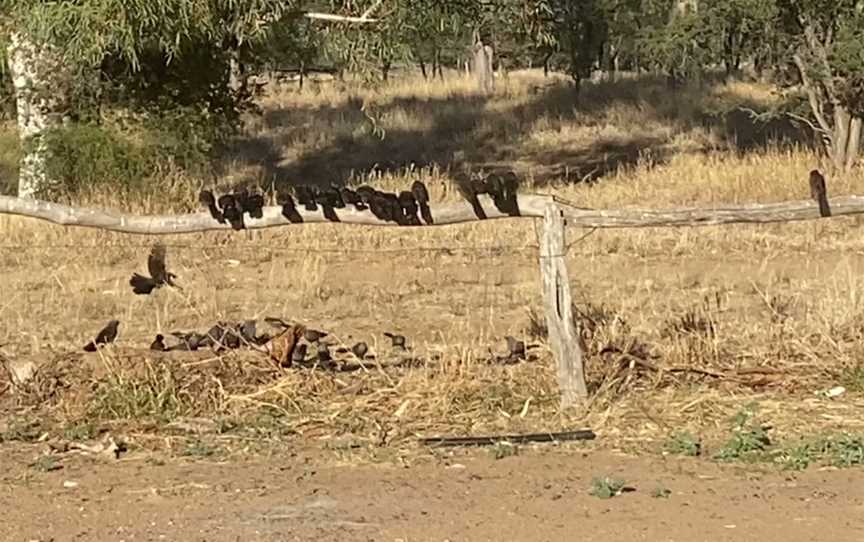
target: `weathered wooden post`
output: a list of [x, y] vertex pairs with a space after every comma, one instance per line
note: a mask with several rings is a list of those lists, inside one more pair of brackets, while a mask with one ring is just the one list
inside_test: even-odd
[[549, 341], [558, 365], [558, 376], [562, 408], [570, 407], [587, 397], [587, 389], [585, 379], [582, 353], [572, 312], [572, 303], [568, 276], [565, 261], [565, 221], [562, 210], [554, 202], [545, 207], [544, 218], [544, 228], [540, 250], [540, 264], [543, 287], [545, 311]]

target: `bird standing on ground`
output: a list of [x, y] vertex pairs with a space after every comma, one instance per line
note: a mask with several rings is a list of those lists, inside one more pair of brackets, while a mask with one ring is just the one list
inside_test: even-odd
[[521, 340], [518, 340], [511, 336], [506, 336], [505, 339], [507, 343], [509, 355], [510, 359], [525, 359], [526, 355], [526, 349], [525, 342]]
[[391, 339], [391, 344], [393, 348], [399, 348], [402, 350], [406, 350], [406, 339], [404, 335], [393, 334], [388, 332], [384, 332], [383, 335]]
[[119, 323], [119, 320], [111, 320], [97, 335], [95, 339], [87, 344], [83, 347], [84, 351], [91, 352], [95, 352], [98, 345], [103, 344], [113, 343], [117, 336]]
[[831, 213], [829, 203], [827, 197], [827, 191], [825, 179], [819, 171], [815, 169], [810, 172], [809, 181], [811, 196], [814, 200], [818, 202], [821, 217], [830, 217]]
[[178, 277], [172, 273], [167, 271], [165, 259], [166, 257], [166, 250], [164, 245], [158, 243], [152, 248], [148, 258], [148, 270], [151, 276], [149, 277], [134, 273], [130, 279], [129, 283], [133, 288], [133, 293], [141, 295], [148, 295], [155, 289], [167, 284], [173, 287], [179, 288], [172, 280]]
[[165, 351], [167, 350], [166, 346], [164, 342], [164, 336], [161, 334], [157, 334], [154, 341], [150, 344], [150, 350], [159, 351]]
[[365, 357], [368, 351], [368, 345], [362, 341], [355, 344], [351, 349], [352, 353], [361, 360], [365, 359]]
[[328, 333], [322, 331], [311, 329], [306, 329], [304, 333], [304, 337], [308, 342], [312, 343], [316, 343], [322, 338], [328, 335]]

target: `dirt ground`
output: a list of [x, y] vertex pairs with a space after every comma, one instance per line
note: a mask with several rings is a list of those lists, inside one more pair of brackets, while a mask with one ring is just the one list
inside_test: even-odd
[[[160, 464], [132, 457], [108, 464], [83, 457], [68, 460], [62, 469], [36, 474], [25, 466], [28, 451], [7, 449], [1, 454], [4, 467], [0, 489], [0, 530], [7, 541], [124, 540], [230, 541], [347, 540], [558, 540], [576, 538], [583, 540], [713, 541], [752, 540], [793, 542], [821, 539], [851, 541], [864, 538], [864, 476], [860, 470], [811, 470], [799, 473], [754, 470], [680, 458], [636, 458], [611, 453], [562, 448], [526, 450], [517, 455], [497, 460], [483, 450], [461, 452], [442, 461], [404, 468], [393, 464], [358, 466], [325, 465], [301, 454], [239, 463], [187, 462]], [[600, 476], [619, 478], [635, 490], [603, 500], [589, 494], [593, 478]], [[657, 496], [665, 488], [669, 496]]]

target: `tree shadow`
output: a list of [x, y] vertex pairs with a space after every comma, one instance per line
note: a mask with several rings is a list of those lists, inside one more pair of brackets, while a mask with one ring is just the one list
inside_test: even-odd
[[[809, 144], [809, 138], [787, 118], [761, 122], [747, 112], [765, 108], [754, 100], [739, 99], [737, 107], [718, 108], [692, 87], [671, 91], [661, 78], [640, 77], [584, 85], [578, 95], [568, 82], [554, 81], [528, 85], [527, 100], [511, 100], [506, 93], [487, 98], [468, 93], [429, 98], [397, 97], [364, 107], [361, 99], [352, 96], [337, 105], [296, 105], [266, 110], [258, 121], [257, 133], [237, 139], [225, 159], [231, 163], [256, 165], [264, 176], [280, 184], [342, 184], [370, 172], [399, 174], [413, 168], [437, 166], [443, 169], [466, 166], [487, 171], [513, 170], [541, 185], [553, 181], [579, 182], [596, 179], [639, 164], [662, 164], [677, 152], [673, 138], [688, 131], [707, 130], [725, 148], [744, 153], [772, 146]], [[541, 144], [534, 144], [538, 132], [548, 139]], [[656, 124], [665, 127], [654, 134], [648, 127]], [[556, 131], [572, 135], [557, 139]], [[707, 142], [701, 152], [712, 152]], [[704, 86], [702, 92], [711, 92], [714, 87]]]

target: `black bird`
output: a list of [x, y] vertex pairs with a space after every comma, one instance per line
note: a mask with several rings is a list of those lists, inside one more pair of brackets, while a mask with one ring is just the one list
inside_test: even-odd
[[292, 363], [301, 363], [305, 361], [307, 350], [307, 344], [300, 344], [296, 345], [292, 353]]
[[428, 205], [429, 201], [429, 197], [427, 189], [424, 183], [418, 180], [412, 184], [411, 190], [419, 207], [421, 215], [426, 224], [434, 224], [430, 209]]
[[129, 283], [133, 288], [134, 294], [150, 294], [155, 288], [159, 288], [166, 284], [174, 287], [179, 288], [172, 280], [178, 277], [172, 273], [167, 271], [165, 262], [166, 252], [164, 245], [158, 243], [152, 248], [148, 258], [148, 270], [151, 276], [149, 277], [134, 273], [130, 279]]
[[457, 188], [461, 195], [468, 201], [472, 208], [476, 217], [482, 220], [487, 218], [485, 211], [479, 201], [478, 194], [483, 193], [485, 189], [481, 186], [479, 186], [472, 180], [461, 180], [455, 184], [457, 184]]
[[101, 330], [100, 330], [95, 339], [87, 344], [83, 347], [84, 351], [91, 352], [95, 352], [97, 349], [97, 345], [111, 343], [113, 343], [117, 336], [119, 323], [119, 320], [112, 320]]
[[172, 350], [197, 351], [199, 347], [207, 345], [203, 344], [205, 337], [195, 332], [172, 332], [171, 335], [178, 339], [179, 343], [170, 349]]
[[422, 225], [417, 215], [418, 211], [418, 204], [412, 191], [402, 191], [398, 196], [398, 200], [402, 215], [408, 225]]
[[392, 347], [401, 349], [406, 351], [406, 339], [403, 335], [393, 334], [388, 332], [384, 332], [383, 335], [391, 339]]
[[316, 343], [322, 338], [329, 334], [325, 332], [312, 329], [306, 329], [304, 333], [304, 337], [308, 342], [312, 343]]
[[386, 213], [390, 216], [389, 220], [395, 222], [400, 225], [408, 225], [408, 220], [405, 216], [399, 198], [396, 194], [385, 192], [379, 192], [378, 196], [380, 200], [387, 209]]
[[323, 363], [327, 363], [332, 361], [332, 356], [327, 345], [320, 342], [317, 346], [317, 356], [318, 362]]
[[489, 194], [498, 210], [511, 216], [519, 216], [518, 200], [517, 198], [518, 180], [513, 172], [509, 172], [505, 175], [492, 174], [488, 177], [485, 183], [485, 192]]
[[265, 204], [265, 199], [262, 193], [254, 192], [249, 194], [245, 201], [244, 210], [248, 213], [251, 218], [259, 219], [263, 218], [263, 208]]
[[351, 349], [352, 353], [361, 360], [365, 359], [365, 357], [368, 351], [368, 345], [362, 341], [355, 344]]
[[159, 351], [166, 351], [166, 346], [164, 342], [164, 336], [161, 334], [157, 334], [154, 341], [150, 344], [150, 350]]
[[[217, 353], [224, 349], [237, 349], [240, 345], [240, 336], [226, 323], [220, 322], [215, 325], [207, 332], [206, 337], [203, 341], [214, 346]], [[199, 346], [202, 344], [199, 341]]]
[[212, 192], [206, 189], [199, 192], [199, 202], [209, 209], [208, 210], [213, 218], [218, 222], [224, 224], [226, 221], [216, 204], [215, 198]]
[[809, 182], [811, 193], [811, 197], [818, 202], [821, 217], [830, 217], [831, 213], [829, 203], [827, 197], [827, 191], [825, 179], [819, 171], [815, 169], [810, 172]]
[[302, 223], [303, 219], [296, 208], [294, 200], [290, 194], [286, 192], [281, 192], [277, 194], [277, 204], [282, 206], [282, 215], [292, 223]]
[[340, 191], [341, 198], [346, 205], [354, 205], [357, 210], [363, 210], [367, 208], [367, 207], [363, 202], [360, 196], [357, 192], [346, 187], [342, 187]]
[[312, 189], [307, 186], [297, 186], [295, 189], [295, 194], [299, 203], [304, 206], [306, 210], [311, 211], [317, 210], [317, 205], [315, 201], [315, 195]]
[[230, 194], [225, 194], [219, 197], [218, 202], [220, 208], [223, 216], [231, 225], [234, 230], [242, 230], [245, 226], [243, 219], [243, 210], [237, 201], [234, 195]]
[[314, 200], [316, 204], [321, 205], [325, 219], [335, 222], [340, 221], [335, 211], [336, 208], [344, 208], [345, 205], [338, 190], [333, 188], [317, 189], [313, 190]]
[[526, 355], [526, 347], [524, 341], [518, 340], [511, 336], [506, 336], [505, 339], [507, 343], [509, 355], [510, 359], [525, 359]]

